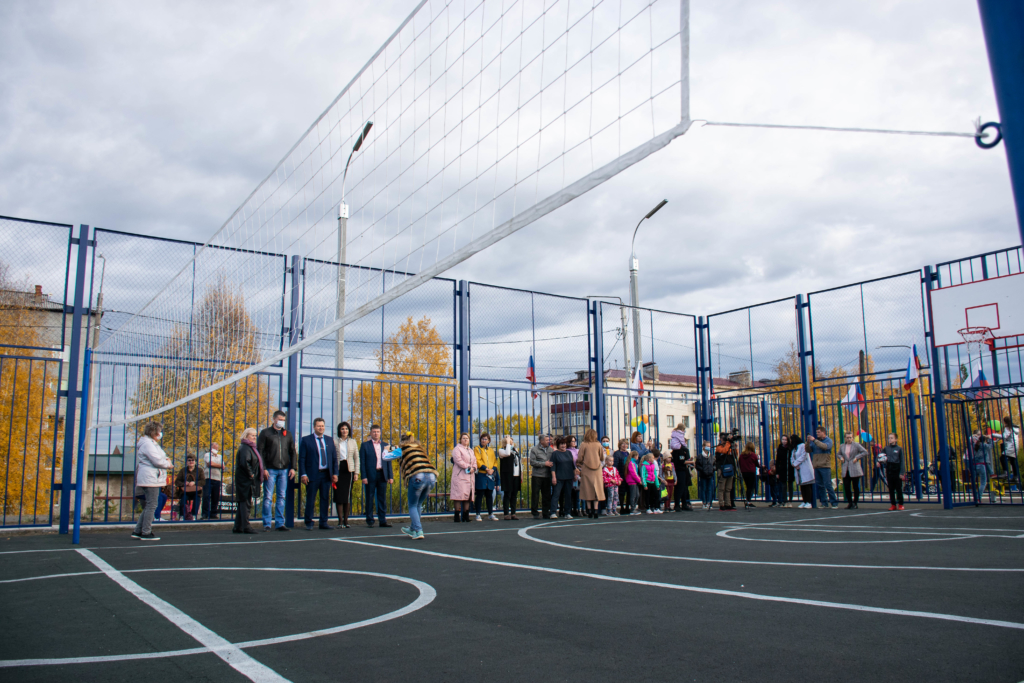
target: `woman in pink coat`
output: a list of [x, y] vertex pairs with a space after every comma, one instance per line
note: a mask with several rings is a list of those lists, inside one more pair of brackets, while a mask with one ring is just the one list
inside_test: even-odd
[[455, 510], [455, 522], [469, 522], [469, 511], [473, 500], [475, 476], [477, 469], [477, 461], [474, 453], [470, 447], [470, 435], [464, 432], [460, 436], [459, 444], [454, 447], [451, 454], [453, 465], [450, 488], [450, 499]]

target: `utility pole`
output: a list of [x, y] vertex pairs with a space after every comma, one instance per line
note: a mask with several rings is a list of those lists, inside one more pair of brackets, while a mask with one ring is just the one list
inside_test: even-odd
[[653, 217], [668, 201], [663, 199], [659, 204], [650, 211], [640, 220], [635, 228], [631, 244], [630, 269], [630, 296], [633, 318], [633, 336], [635, 367], [642, 368], [642, 348], [639, 303], [638, 278], [639, 266], [635, 251], [635, 239], [638, 230], [643, 221]]

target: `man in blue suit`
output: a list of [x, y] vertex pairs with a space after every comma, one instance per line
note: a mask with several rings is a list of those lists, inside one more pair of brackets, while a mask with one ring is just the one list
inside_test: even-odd
[[379, 425], [373, 424], [370, 430], [370, 439], [362, 444], [359, 451], [360, 469], [363, 474], [362, 482], [364, 486], [364, 502], [367, 526], [372, 528], [374, 523], [373, 516], [373, 508], [375, 499], [380, 524], [382, 528], [393, 526], [386, 521], [386, 503], [387, 485], [393, 483], [392, 462], [384, 459], [385, 447], [381, 440], [381, 429]]
[[319, 417], [313, 423], [314, 434], [303, 437], [300, 443], [299, 454], [299, 471], [301, 483], [306, 485], [305, 512], [304, 518], [306, 530], [313, 529], [312, 518], [315, 497], [318, 492], [320, 504], [319, 529], [333, 529], [327, 522], [329, 510], [330, 488], [338, 479], [337, 463], [333, 439], [325, 436], [325, 420]]

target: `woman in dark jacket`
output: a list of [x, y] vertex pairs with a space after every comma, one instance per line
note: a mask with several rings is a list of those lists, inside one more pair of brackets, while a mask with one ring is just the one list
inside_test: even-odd
[[783, 434], [777, 447], [775, 459], [775, 471], [776, 483], [775, 502], [781, 507], [787, 507], [789, 499], [791, 483], [794, 480], [791, 478], [789, 460], [792, 450], [789, 437]]
[[752, 442], [747, 442], [739, 458], [739, 468], [743, 479], [746, 497], [745, 500], [745, 508], [757, 507], [752, 501], [756, 493], [757, 473], [759, 464], [755, 446]]
[[[241, 442], [236, 454], [236, 467], [234, 479], [236, 507], [236, 513], [233, 532], [237, 533], [256, 534], [256, 530], [250, 525], [249, 515], [253, 499], [259, 495], [260, 488], [263, 477], [263, 470], [262, 461], [256, 447], [256, 429], [248, 428], [241, 433]], [[270, 531], [269, 527], [264, 526], [264, 531]]]
[[500, 486], [502, 490], [503, 520], [519, 520], [516, 515], [518, 498], [521, 487], [523, 467], [520, 453], [511, 435], [506, 435], [503, 443], [497, 452], [499, 460]]

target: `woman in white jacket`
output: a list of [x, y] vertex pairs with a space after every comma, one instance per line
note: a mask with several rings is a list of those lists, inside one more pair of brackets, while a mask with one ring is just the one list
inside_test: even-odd
[[793, 468], [796, 475], [796, 480], [800, 488], [803, 501], [798, 507], [803, 508], [811, 508], [813, 499], [813, 490], [815, 482], [814, 471], [812, 465], [810, 456], [807, 452], [804, 444], [800, 443], [792, 453], [790, 457], [790, 463]]
[[131, 537], [143, 540], [160, 540], [152, 532], [152, 524], [160, 490], [166, 485], [167, 470], [173, 468], [173, 464], [158, 443], [162, 436], [162, 423], [154, 421], [145, 426], [143, 436], [138, 440], [136, 449], [137, 461], [135, 477], [136, 494], [145, 496], [145, 506]]

